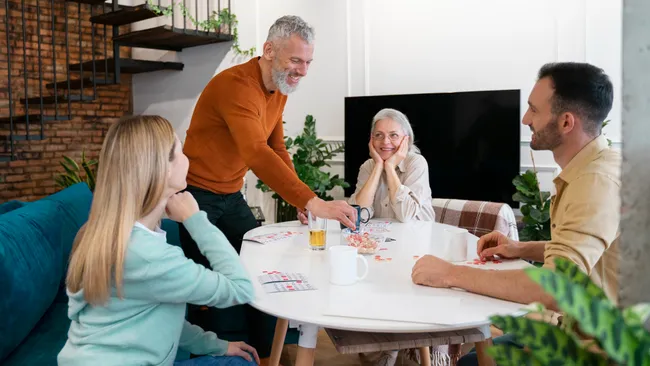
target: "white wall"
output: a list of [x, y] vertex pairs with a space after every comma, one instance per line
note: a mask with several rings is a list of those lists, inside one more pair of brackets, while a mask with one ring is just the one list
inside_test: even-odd
[[[611, 76], [615, 89], [614, 107], [609, 117], [612, 121], [605, 132], [619, 149], [621, 138], [621, 0], [457, 0], [453, 1], [433, 0], [268, 0], [230, 0], [239, 20], [240, 45], [243, 49], [254, 45], [260, 50], [269, 27], [277, 17], [287, 14], [299, 15], [316, 28], [315, 60], [299, 91], [290, 96], [285, 112], [288, 135], [300, 132], [306, 113], [316, 116], [318, 134], [327, 140], [343, 140], [344, 96], [407, 93], [422, 93], [514, 88], [522, 90], [521, 115], [526, 111], [526, 101], [541, 64], [553, 61], [587, 61], [602, 67]], [[179, 136], [184, 137], [196, 99], [212, 75], [244, 60], [235, 58], [224, 44], [187, 49], [179, 53], [135, 49], [134, 58], [178, 60], [186, 64], [183, 72], [165, 72], [137, 75], [133, 78], [134, 112], [160, 114], [175, 123]], [[535, 160], [543, 189], [550, 190], [557, 167], [549, 152], [535, 152]], [[532, 167], [529, 147], [530, 131], [521, 126], [521, 165], [524, 170]], [[264, 200], [249, 179], [249, 201], [263, 206], [268, 218], [272, 217], [272, 202]], [[140, 29], [163, 23], [163, 18], [137, 23]], [[340, 161], [333, 165], [332, 171], [342, 175], [344, 166]]]

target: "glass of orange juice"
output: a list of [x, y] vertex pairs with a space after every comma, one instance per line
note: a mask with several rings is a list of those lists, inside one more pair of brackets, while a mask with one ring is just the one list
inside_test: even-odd
[[325, 250], [326, 244], [327, 219], [317, 217], [309, 211], [308, 215], [309, 237], [309, 245], [312, 250]]

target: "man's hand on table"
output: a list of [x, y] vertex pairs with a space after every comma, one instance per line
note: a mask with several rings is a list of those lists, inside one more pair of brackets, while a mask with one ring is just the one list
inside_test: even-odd
[[456, 266], [440, 258], [430, 255], [426, 255], [417, 261], [412, 270], [412, 279], [415, 284], [439, 288], [446, 288], [451, 287], [451, 282], [452, 274], [456, 267]]
[[482, 259], [492, 259], [496, 255], [502, 258], [507, 259], [517, 258], [521, 257], [521, 244], [518, 242], [510, 239], [502, 233], [497, 231], [492, 232], [482, 236], [477, 243], [477, 255]]
[[336, 220], [340, 222], [349, 228], [356, 229], [355, 223], [357, 218], [357, 211], [346, 202], [341, 200], [331, 201], [325, 201], [317, 197], [314, 197], [307, 203], [306, 210], [310, 212], [317, 217]]

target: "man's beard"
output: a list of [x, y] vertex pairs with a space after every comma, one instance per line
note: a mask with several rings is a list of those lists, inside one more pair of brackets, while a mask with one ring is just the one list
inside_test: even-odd
[[283, 70], [279, 68], [276, 68], [275, 61], [272, 67], [272, 79], [274, 83], [282, 94], [287, 95], [297, 90], [299, 85], [291, 86], [286, 82], [290, 74], [290, 70]]
[[534, 132], [534, 140], [531, 140], [530, 147], [534, 150], [553, 150], [562, 144], [562, 136], [559, 131], [558, 127], [559, 123], [558, 124], [557, 116], [554, 116], [545, 127], [538, 131]]

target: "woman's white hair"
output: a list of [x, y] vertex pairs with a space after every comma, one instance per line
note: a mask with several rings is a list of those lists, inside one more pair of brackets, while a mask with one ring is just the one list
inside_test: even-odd
[[373, 134], [375, 130], [376, 124], [379, 120], [390, 119], [394, 121], [400, 125], [403, 130], [405, 134], [409, 136], [409, 152], [420, 154], [420, 150], [414, 143], [414, 134], [410, 123], [406, 115], [399, 111], [394, 109], [386, 108], [379, 111], [373, 118], [372, 123], [371, 134]]
[[314, 40], [314, 29], [300, 17], [291, 15], [286, 15], [276, 20], [269, 30], [267, 38], [267, 42], [274, 42], [281, 39], [283, 40], [290, 38], [293, 34], [297, 35], [308, 43], [311, 44]]

